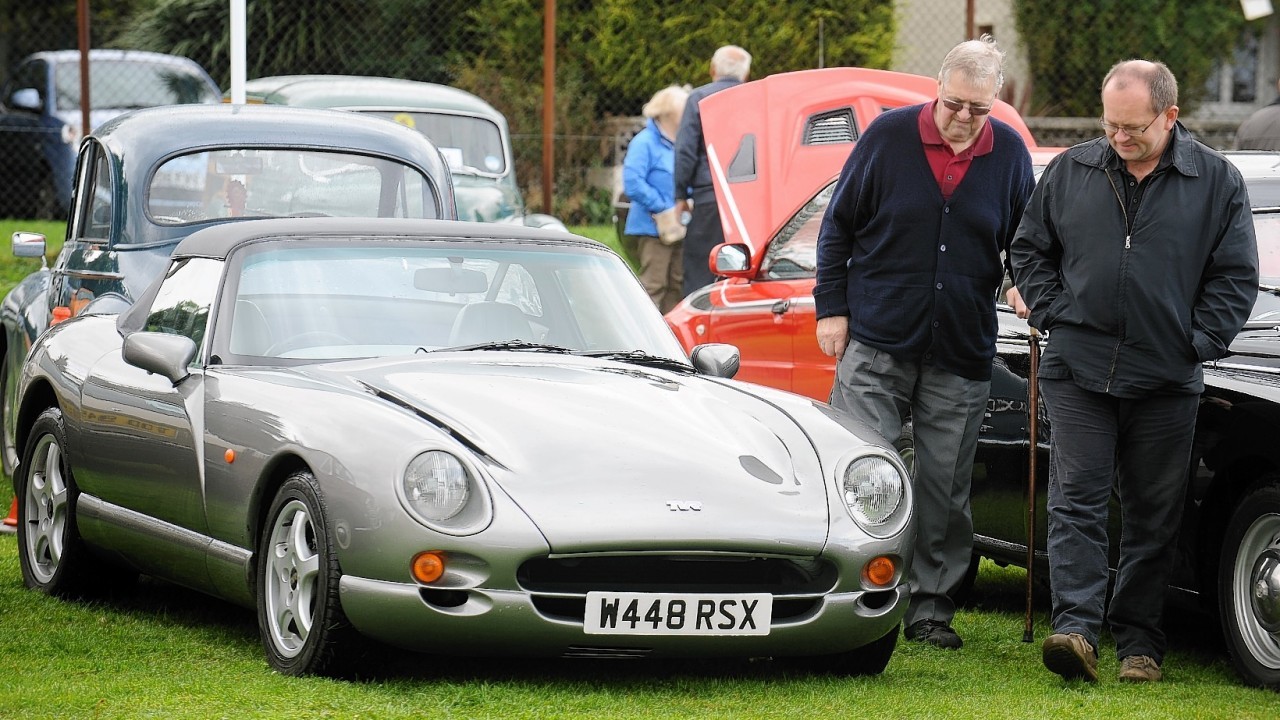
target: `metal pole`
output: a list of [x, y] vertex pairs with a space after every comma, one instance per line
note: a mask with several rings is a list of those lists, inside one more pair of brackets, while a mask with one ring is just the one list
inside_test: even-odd
[[1035, 555], [1037, 500], [1038, 428], [1038, 371], [1040, 334], [1036, 328], [1031, 327], [1029, 339], [1029, 377], [1028, 382], [1029, 448], [1026, 561], [1026, 602], [1024, 624], [1023, 642], [1032, 642], [1034, 637], [1032, 608]]
[[544, 0], [544, 32], [543, 117], [543, 153], [542, 198], [543, 213], [554, 214], [552, 206], [554, 167], [554, 139], [555, 63], [555, 42], [556, 4], [555, 0]]
[[230, 8], [229, 39], [230, 103], [241, 105], [246, 102], [246, 0], [231, 0]]
[[80, 92], [81, 114], [81, 137], [87, 135], [92, 131], [91, 120], [90, 73], [89, 55], [90, 51], [90, 21], [89, 0], [77, 0], [77, 14], [78, 44], [80, 52]]

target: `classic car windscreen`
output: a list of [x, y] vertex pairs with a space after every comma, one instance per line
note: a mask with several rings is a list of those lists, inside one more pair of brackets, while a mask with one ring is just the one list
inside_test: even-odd
[[[139, 108], [178, 104], [211, 103], [218, 102], [220, 98], [208, 81], [197, 73], [181, 65], [134, 60], [98, 60], [91, 60], [90, 95], [94, 108]], [[54, 74], [57, 109], [61, 111], [79, 110], [80, 105], [80, 71], [78, 63], [57, 63]]]
[[346, 245], [292, 238], [286, 242], [261, 243], [241, 252], [229, 269], [228, 298], [221, 306], [231, 317], [225, 333], [220, 320], [215, 343], [231, 357], [257, 358], [328, 359], [402, 355], [495, 342], [517, 341], [554, 345], [573, 351], [640, 351], [681, 361], [685, 354], [627, 267], [613, 255], [556, 248], [504, 247], [446, 242], [400, 242], [354, 241]]
[[158, 225], [181, 225], [230, 218], [321, 216], [439, 218], [434, 188], [418, 170], [393, 159], [334, 152], [288, 148], [238, 148], [195, 153], [172, 158], [160, 166], [152, 175], [147, 192], [148, 213]]
[[372, 115], [384, 117], [417, 130], [429, 138], [438, 148], [447, 161], [451, 171], [476, 174], [499, 175], [506, 173], [506, 163], [503, 140], [497, 125], [491, 121], [478, 117], [437, 113], [400, 111], [362, 111]]

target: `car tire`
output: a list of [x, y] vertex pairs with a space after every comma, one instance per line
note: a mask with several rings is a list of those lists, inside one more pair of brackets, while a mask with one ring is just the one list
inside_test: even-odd
[[350, 645], [351, 628], [341, 608], [338, 587], [341, 573], [321, 491], [311, 472], [299, 471], [289, 476], [278, 490], [271, 504], [259, 543], [255, 589], [259, 630], [269, 664], [280, 673], [291, 676], [337, 674], [345, 665], [339, 651]]
[[22, 575], [25, 586], [58, 597], [82, 597], [102, 589], [108, 584], [104, 566], [93, 558], [79, 534], [76, 523], [76, 505], [79, 495], [68, 457], [64, 423], [60, 408], [49, 408], [42, 412], [34, 423], [24, 450], [15, 489], [18, 497], [18, 547]]
[[1247, 683], [1280, 690], [1280, 476], [1270, 476], [1267, 480], [1245, 495], [1237, 504], [1226, 527], [1218, 573], [1218, 599], [1224, 638], [1235, 668]]

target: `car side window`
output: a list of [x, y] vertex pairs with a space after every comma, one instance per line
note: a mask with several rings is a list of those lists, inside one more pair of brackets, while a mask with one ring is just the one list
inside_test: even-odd
[[46, 64], [42, 61], [34, 60], [24, 64], [16, 70], [12, 78], [6, 86], [5, 95], [5, 104], [11, 108], [15, 107], [13, 100], [13, 93], [25, 89], [35, 89], [39, 96], [40, 103], [43, 105], [47, 90], [45, 77], [46, 73]]
[[191, 338], [201, 350], [196, 356], [196, 360], [201, 359], [210, 310], [216, 296], [221, 275], [221, 261], [204, 258], [193, 258], [175, 262], [170, 268], [151, 306], [143, 328], [145, 331], [177, 334]]
[[86, 190], [88, 194], [87, 199], [88, 215], [84, 219], [82, 237], [107, 241], [111, 231], [113, 193], [111, 169], [105, 153], [101, 147], [97, 147], [94, 156], [91, 181]]

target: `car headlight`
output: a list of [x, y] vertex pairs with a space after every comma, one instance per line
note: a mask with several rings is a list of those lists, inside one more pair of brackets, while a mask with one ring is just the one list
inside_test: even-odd
[[883, 525], [893, 517], [903, 499], [905, 479], [895, 465], [885, 458], [873, 455], [859, 458], [847, 465], [842, 479], [841, 492], [845, 504], [855, 521], [867, 528]]
[[418, 455], [411, 461], [405, 471], [403, 480], [405, 497], [412, 509], [428, 521], [441, 522], [454, 517], [465, 507], [470, 496], [473, 481], [466, 467], [453, 455], [445, 451], [433, 450]]

